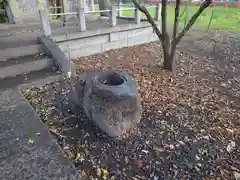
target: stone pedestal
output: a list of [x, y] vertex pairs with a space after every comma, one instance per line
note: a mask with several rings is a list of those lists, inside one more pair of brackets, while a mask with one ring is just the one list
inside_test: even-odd
[[141, 107], [140, 98], [137, 89], [136, 83], [134, 79], [130, 76], [123, 72], [119, 72], [107, 71], [109, 72], [94, 73], [90, 73], [85, 75], [85, 80], [77, 83], [73, 94], [78, 101], [74, 100], [76, 105], [82, 104], [81, 105], [83, 108], [85, 113], [89, 119], [94, 121], [100, 128], [110, 136], [113, 137], [121, 136], [127, 132], [132, 128], [134, 128], [139, 121], [141, 117]]

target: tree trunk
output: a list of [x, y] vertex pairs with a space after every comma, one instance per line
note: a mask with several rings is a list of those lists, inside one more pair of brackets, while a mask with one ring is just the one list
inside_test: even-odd
[[148, 21], [152, 26], [159, 39], [160, 40], [163, 47], [164, 57], [163, 68], [172, 71], [175, 76], [175, 54], [176, 46], [193, 25], [201, 14], [212, 2], [212, 0], [204, 0], [203, 2], [198, 9], [193, 15], [189, 21], [184, 27], [181, 32], [177, 35], [178, 29], [179, 19], [180, 0], [176, 0], [175, 13], [174, 23], [173, 34], [172, 38], [169, 37], [169, 33], [167, 31], [167, 21], [166, 23], [167, 17], [167, 6], [168, 0], [162, 0], [161, 17], [161, 23], [162, 31], [161, 33], [159, 28], [153, 19], [146, 7], [142, 6], [138, 0], [132, 0], [132, 1], [136, 7], [138, 9], [146, 15]]
[[174, 60], [175, 56], [174, 57], [175, 53], [175, 50], [170, 48], [170, 47], [168, 48], [163, 48], [164, 56], [163, 68], [168, 70], [172, 71], [176, 70], [174, 68], [174, 64], [175, 58]]
[[[109, 10], [111, 5], [111, 4], [110, 0], [99, 0], [99, 9], [102, 10]], [[100, 12], [100, 16], [105, 16], [109, 17], [110, 13], [111, 12]]]

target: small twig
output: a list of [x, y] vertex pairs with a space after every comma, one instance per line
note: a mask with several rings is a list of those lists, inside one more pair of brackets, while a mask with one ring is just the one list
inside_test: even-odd
[[180, 15], [180, 18], [185, 14], [187, 6], [187, 4], [185, 4], [185, 7], [182, 11]]
[[63, 139], [64, 138], [66, 138], [66, 136], [64, 136], [57, 132], [57, 129], [50, 128], [49, 130], [51, 134], [52, 133], [54, 135]]
[[201, 5], [196, 13], [195, 13], [187, 24], [181, 32], [176, 39], [175, 43], [178, 44], [182, 38], [189, 30], [193, 25], [202, 12], [210, 5], [212, 1], [210, 0], [205, 0]]
[[207, 30], [208, 31], [212, 22], [212, 20], [215, 12], [212, 8], [212, 13], [210, 18]]

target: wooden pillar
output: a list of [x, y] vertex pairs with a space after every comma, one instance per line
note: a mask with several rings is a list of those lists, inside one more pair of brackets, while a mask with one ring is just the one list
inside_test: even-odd
[[139, 9], [135, 7], [135, 11], [134, 9], [135, 14], [134, 12], [135, 22], [136, 24], [140, 24], [141, 20], [141, 15]]
[[121, 17], [122, 15], [122, 10], [121, 12], [122, 8], [122, 4], [121, 0], [118, 0], [118, 10], [119, 8], [118, 13], [118, 17]]
[[85, 20], [84, 7], [80, 7], [82, 6], [80, 4], [79, 7], [77, 9], [78, 15], [77, 13], [78, 19], [78, 24], [81, 32], [82, 31], [86, 31], [86, 24]]
[[111, 9], [111, 14], [110, 19], [111, 25], [112, 27], [116, 26], [117, 21], [116, 23], [117, 20], [116, 17], [117, 16], [116, 11], [116, 6], [112, 6]]

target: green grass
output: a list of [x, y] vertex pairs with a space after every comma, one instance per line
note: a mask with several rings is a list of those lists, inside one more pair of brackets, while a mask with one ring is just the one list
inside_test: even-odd
[[7, 21], [7, 19], [5, 9], [0, 9], [0, 23], [6, 23]]
[[[234, 7], [225, 8], [220, 6], [218, 6], [213, 8], [211, 7], [207, 8], [201, 15], [197, 20], [193, 27], [198, 27], [205, 28], [207, 29], [212, 12], [214, 11], [214, 14], [210, 28], [211, 29], [220, 29], [225, 30], [240, 31], [240, 8]], [[174, 21], [174, 6], [172, 5], [168, 5], [167, 12], [167, 19], [168, 25], [172, 25]], [[193, 6], [188, 6], [188, 15], [187, 17], [188, 21], [197, 10], [199, 6], [195, 6], [191, 5]], [[134, 12], [135, 11], [132, 10], [128, 11], [123, 11], [122, 14], [124, 16], [128, 16], [132, 17], [134, 16]], [[180, 27], [183, 27], [186, 16], [184, 13], [180, 19]], [[155, 8], [150, 8], [148, 9], [150, 13], [151, 14], [153, 18], [155, 14]], [[181, 5], [180, 11], [180, 15], [181, 13], [185, 7]], [[144, 17], [143, 13], [142, 16]]]

